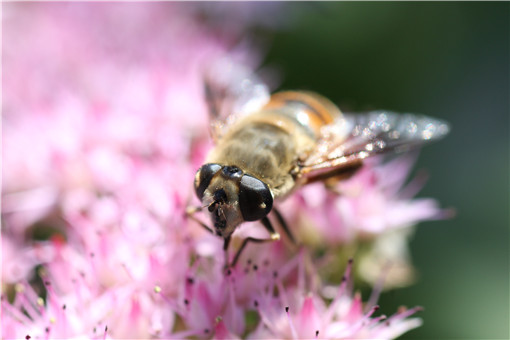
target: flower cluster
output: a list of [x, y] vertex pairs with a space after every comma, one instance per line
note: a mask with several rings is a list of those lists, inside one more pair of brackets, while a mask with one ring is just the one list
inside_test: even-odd
[[[409, 318], [417, 309], [402, 310], [388, 318], [377, 314], [374, 299], [362, 304], [360, 293], [353, 293], [352, 262], [346, 259], [327, 263], [337, 273], [345, 272], [340, 282], [327, 284], [315, 252], [351, 245], [368, 239], [375, 244], [391, 230], [403, 230], [421, 220], [438, 217], [441, 213], [432, 200], [411, 200], [415, 184], [402, 187], [412, 162], [405, 159], [383, 165], [376, 162], [337, 188], [341, 196], [316, 185], [305, 188], [282, 205], [283, 211], [305, 245], [297, 249], [278, 242], [247, 247], [236, 267], [226, 269], [222, 242], [185, 216], [186, 207], [198, 203], [192, 190], [193, 176], [211, 145], [207, 137], [207, 112], [202, 93], [202, 66], [210, 60], [231, 51], [246, 29], [241, 20], [229, 21], [228, 29], [212, 29], [211, 22], [221, 26], [217, 17], [233, 10], [222, 7], [208, 20], [201, 5], [180, 3], [122, 4], [13, 4], [3, 6], [4, 50], [3, 97], [2, 280], [2, 338], [219, 338], [393, 338], [421, 324], [418, 318]], [[244, 45], [234, 56], [252, 64], [257, 62], [257, 50]], [[244, 225], [232, 243], [234, 247], [244, 235], [261, 232], [262, 228], [253, 223]], [[360, 267], [366, 266], [369, 256], [329, 252], [336, 259], [355, 255]], [[405, 258], [405, 241], [401, 252], [392, 255], [394, 259]]]
[[[414, 272], [409, 255], [408, 240], [412, 234], [414, 225], [420, 221], [447, 218], [453, 212], [439, 208], [435, 200], [429, 198], [411, 199], [422, 188], [426, 175], [420, 174], [410, 182], [406, 182], [417, 154], [408, 154], [382, 164], [379, 159], [371, 160], [352, 178], [338, 183], [331, 190], [325, 190], [322, 184], [315, 184], [305, 187], [283, 204], [283, 211], [302, 211], [302, 214], [286, 214], [287, 218], [296, 229], [300, 239], [310, 247], [319, 251], [329, 249], [331, 256], [322, 265], [326, 268], [342, 266], [342, 261], [356, 253], [358, 260], [357, 275], [361, 280], [374, 284], [380, 280], [382, 269], [385, 273], [385, 288], [405, 287], [414, 281]], [[330, 249], [337, 249], [332, 254]]]

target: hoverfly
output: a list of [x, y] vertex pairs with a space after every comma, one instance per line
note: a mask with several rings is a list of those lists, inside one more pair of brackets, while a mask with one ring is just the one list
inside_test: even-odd
[[[410, 114], [401, 114], [385, 111], [375, 111], [362, 114], [349, 114], [341, 112], [339, 108], [326, 98], [315, 93], [303, 91], [287, 91], [270, 94], [268, 88], [244, 67], [229, 60], [221, 60], [205, 76], [205, 94], [211, 118], [211, 133], [216, 145], [208, 155], [205, 163], [196, 173], [194, 183], [196, 194], [202, 203], [202, 207], [188, 209], [188, 215], [208, 230], [224, 239], [224, 249], [226, 253], [233, 232], [245, 221], [260, 221], [270, 234], [269, 239], [245, 238], [231, 264], [235, 265], [247, 242], [258, 243], [280, 239], [268, 218], [268, 213], [273, 212], [286, 234], [294, 241], [289, 229], [273, 203], [283, 199], [299, 187], [318, 181], [325, 181], [333, 178], [344, 179], [353, 175], [362, 165], [365, 158], [381, 154], [405, 151], [445, 136], [450, 129], [446, 122], [425, 116]], [[214, 228], [193, 217], [193, 213], [207, 207]]]

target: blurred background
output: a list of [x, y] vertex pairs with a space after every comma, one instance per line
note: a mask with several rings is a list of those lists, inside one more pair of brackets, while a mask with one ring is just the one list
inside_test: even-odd
[[310, 89], [326, 95], [346, 111], [359, 111], [380, 108], [403, 112], [421, 113], [445, 119], [452, 124], [452, 132], [446, 139], [423, 149], [416, 168], [427, 171], [431, 178], [419, 196], [437, 198], [443, 207], [454, 207], [458, 215], [451, 220], [429, 222], [420, 224], [411, 245], [414, 263], [421, 275], [414, 286], [385, 293], [380, 300], [384, 313], [391, 314], [400, 304], [424, 306], [424, 326], [405, 334], [403, 338], [489, 338], [508, 339], [509, 335], [509, 199], [509, 3], [357, 3], [329, 2], [325, 3], [292, 3], [287, 6], [285, 27], [266, 35], [268, 53], [264, 64], [280, 69], [282, 77], [281, 88]]

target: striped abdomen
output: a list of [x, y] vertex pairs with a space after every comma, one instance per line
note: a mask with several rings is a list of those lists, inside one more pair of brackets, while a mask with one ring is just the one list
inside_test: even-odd
[[341, 111], [330, 101], [326, 98], [315, 93], [298, 91], [286, 91], [273, 94], [270, 101], [264, 108], [264, 110], [276, 110], [284, 112], [306, 129], [308, 133], [316, 139], [320, 136], [320, 130], [322, 126], [332, 123], [336, 118], [341, 117]]
[[218, 142], [217, 146], [208, 157], [207, 162], [235, 166], [265, 182], [272, 191], [275, 198], [288, 194], [295, 185], [292, 172], [296, 167], [298, 159], [305, 159], [308, 154], [313, 151], [320, 135], [320, 130], [322, 126], [332, 123], [341, 114], [337, 107], [326, 99], [313, 93], [288, 91], [277, 93], [271, 96], [270, 102], [259, 111], [248, 115], [233, 124], [228, 131]]

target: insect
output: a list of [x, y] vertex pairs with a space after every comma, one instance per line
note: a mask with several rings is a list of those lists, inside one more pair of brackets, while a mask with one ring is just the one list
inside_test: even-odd
[[365, 158], [380, 154], [402, 152], [440, 138], [448, 133], [449, 127], [446, 122], [425, 116], [410, 114], [401, 114], [385, 111], [375, 111], [362, 114], [349, 114], [341, 112], [339, 108], [326, 98], [315, 93], [303, 91], [287, 91], [270, 94], [268, 88], [245, 68], [224, 59], [205, 77], [205, 94], [211, 117], [211, 133], [216, 145], [208, 155], [205, 163], [195, 174], [194, 188], [203, 206], [187, 210], [189, 215], [193, 217], [194, 212], [207, 208], [213, 229], [196, 219], [206, 229], [224, 239], [224, 250], [227, 251], [232, 234], [240, 224], [246, 221], [260, 221], [270, 235], [269, 239], [245, 238], [233, 260], [232, 265], [236, 264], [242, 251], [249, 242], [259, 243], [280, 239], [268, 218], [268, 213], [273, 213], [287, 235], [293, 240], [292, 234], [273, 203], [282, 200], [298, 188], [313, 182], [350, 178], [363, 164]]

